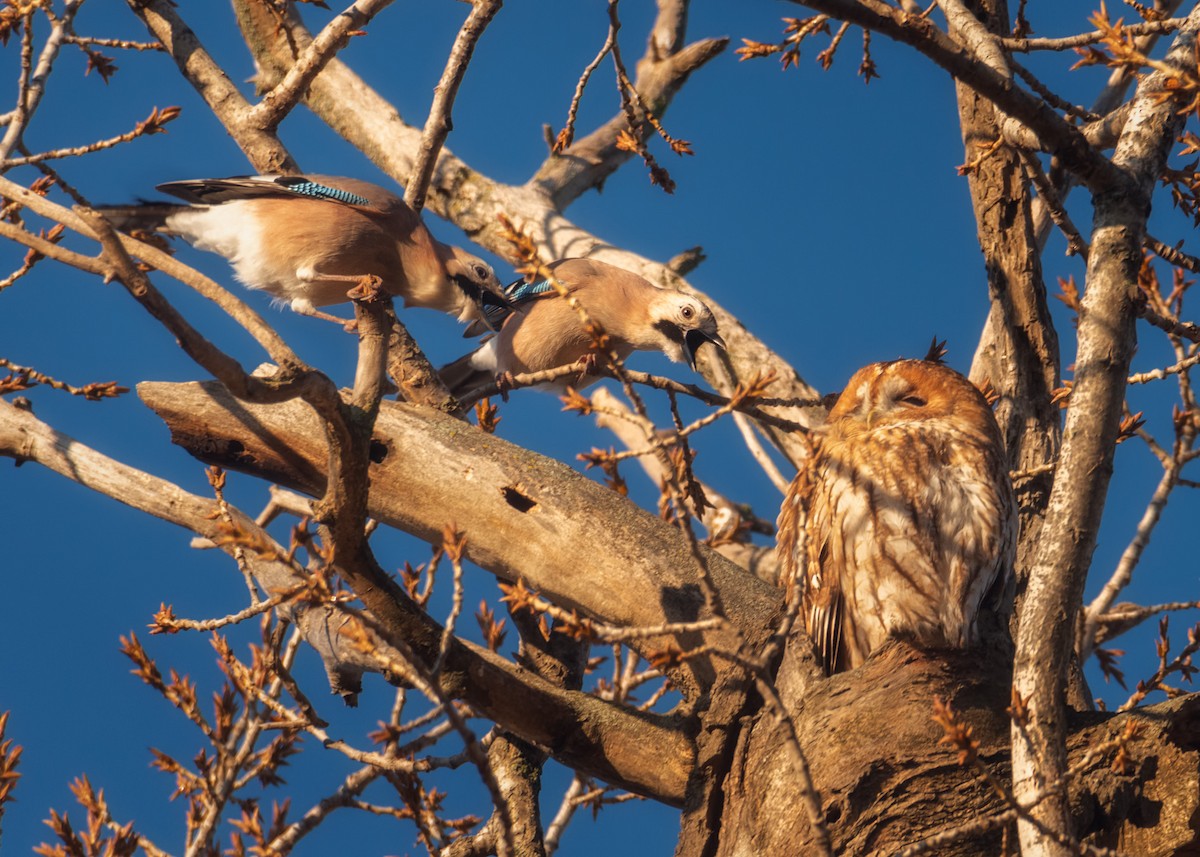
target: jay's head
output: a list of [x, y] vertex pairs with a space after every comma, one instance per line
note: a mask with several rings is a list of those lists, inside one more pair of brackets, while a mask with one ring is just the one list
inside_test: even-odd
[[446, 263], [447, 275], [461, 292], [463, 299], [459, 305], [459, 321], [477, 321], [490, 329], [494, 329], [483, 311], [489, 307], [511, 307], [511, 303], [505, 298], [503, 288], [491, 267], [481, 259], [457, 247], [452, 247], [452, 257]]
[[717, 324], [712, 312], [706, 305], [694, 296], [677, 291], [664, 289], [651, 304], [650, 311], [652, 326], [662, 341], [658, 344], [663, 353], [675, 362], [685, 362], [695, 370], [695, 352], [707, 341], [724, 351], [726, 346], [717, 329]]

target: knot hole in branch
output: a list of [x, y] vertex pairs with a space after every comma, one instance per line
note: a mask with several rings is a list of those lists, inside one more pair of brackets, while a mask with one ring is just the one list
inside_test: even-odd
[[515, 485], [506, 486], [501, 489], [502, 494], [506, 502], [512, 507], [518, 511], [524, 513], [528, 512], [537, 505], [536, 501], [525, 494]]

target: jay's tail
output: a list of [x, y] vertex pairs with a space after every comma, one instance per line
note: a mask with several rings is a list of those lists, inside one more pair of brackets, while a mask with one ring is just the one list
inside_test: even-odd
[[173, 234], [166, 226], [167, 217], [192, 207], [187, 205], [167, 203], [143, 203], [119, 206], [97, 206], [95, 210], [111, 223], [118, 230], [128, 233], [137, 231]]
[[439, 368], [438, 373], [442, 381], [464, 408], [471, 408], [480, 397], [471, 395], [475, 391], [495, 381], [495, 375], [485, 370], [479, 369], [472, 365], [473, 351]]

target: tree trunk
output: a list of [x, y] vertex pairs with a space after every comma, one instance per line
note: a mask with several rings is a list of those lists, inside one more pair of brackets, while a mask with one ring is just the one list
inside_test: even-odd
[[[931, 719], [935, 696], [950, 701], [980, 743], [979, 756], [1002, 786], [1009, 777], [1009, 669], [1002, 651], [926, 654], [900, 643], [889, 644], [859, 669], [808, 685], [801, 700], [789, 690], [803, 664], [795, 649], [808, 644], [798, 636], [784, 660], [778, 680], [822, 801], [823, 815], [837, 855], [895, 854], [934, 835], [947, 837], [925, 852], [947, 857], [1001, 853], [1001, 839], [1016, 843], [1011, 823], [982, 822], [1007, 810], [1005, 799], [972, 768], [959, 766], [954, 748], [942, 743], [945, 731]], [[1098, 754], [1070, 785], [1070, 800], [1075, 828], [1088, 843], [1139, 855], [1200, 854], [1200, 695], [1192, 695], [1125, 714], [1091, 712], [1074, 715], [1068, 744], [1071, 764], [1078, 765], [1090, 749], [1121, 734], [1131, 719], [1141, 728], [1128, 750], [1132, 762], [1114, 774], [1114, 751]], [[764, 708], [746, 719], [721, 788], [724, 797], [720, 826], [708, 841], [681, 840], [677, 855], [778, 855], [818, 853], [808, 821], [798, 805], [799, 781], [777, 718]]]
[[[1009, 780], [1011, 648], [1000, 642], [983, 651], [930, 653], [892, 642], [858, 669], [826, 679], [817, 678], [807, 637], [795, 634], [785, 652], [775, 681], [809, 766], [834, 852], [845, 855], [896, 853], [932, 836], [941, 837], [927, 853], [966, 855], [997, 853], [1012, 820], [986, 821], [1009, 809], [1006, 799], [973, 769], [961, 767], [932, 716], [935, 697], [948, 701], [972, 729], [982, 759], [1002, 789]], [[717, 667], [707, 681], [679, 674], [680, 685], [702, 693], [685, 729], [695, 744], [677, 855], [819, 854], [800, 800], [801, 782], [782, 727], [737, 669]], [[420, 530], [426, 504], [389, 505], [400, 485], [409, 499], [443, 486], [436, 508], [452, 508], [477, 536], [475, 556], [503, 571], [505, 547], [488, 536], [490, 468], [512, 464], [523, 476], [547, 532], [530, 531], [520, 542], [526, 555], [541, 538], [585, 553], [617, 549], [610, 538], [583, 531], [563, 540], [582, 507], [611, 528], [625, 514], [623, 501], [570, 470], [523, 451], [518, 467], [507, 444], [427, 409], [389, 404], [376, 427], [381, 450], [390, 450], [373, 472], [371, 508], [383, 521]], [[1074, 829], [1088, 842], [1140, 855], [1200, 853], [1200, 694], [1123, 714], [1080, 712], [1069, 722], [1068, 762], [1078, 766], [1092, 748], [1121, 734], [1131, 720], [1140, 728], [1128, 749], [1129, 763], [1113, 766], [1115, 749], [1096, 754], [1069, 783]], [[175, 440], [199, 456], [298, 486], [320, 481], [312, 463], [322, 459], [300, 404], [263, 405], [237, 404], [215, 385], [143, 384], [138, 390], [171, 424]], [[572, 563], [524, 567], [549, 594], [609, 622], [649, 624], [676, 613], [671, 601], [680, 589], [681, 566], [670, 545], [678, 535], [665, 526], [620, 565], [627, 582], [660, 589], [647, 603], [627, 601], [615, 588], [574, 589]], [[771, 600], [760, 581], [713, 556], [711, 568], [733, 621], [754, 650], [773, 623]], [[426, 476], [419, 479], [406, 448], [424, 447], [441, 432], [471, 433], [458, 458], [421, 456]], [[442, 467], [473, 474], [473, 490], [463, 493], [461, 482], [435, 478]], [[472, 505], [456, 505], [458, 495], [473, 498]], [[406, 462], [403, 476], [390, 470]]]

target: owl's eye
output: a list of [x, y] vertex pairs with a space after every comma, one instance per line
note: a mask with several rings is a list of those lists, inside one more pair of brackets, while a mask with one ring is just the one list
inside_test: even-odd
[[909, 394], [900, 398], [898, 401], [913, 407], [924, 407], [927, 403], [925, 399], [915, 394]]

